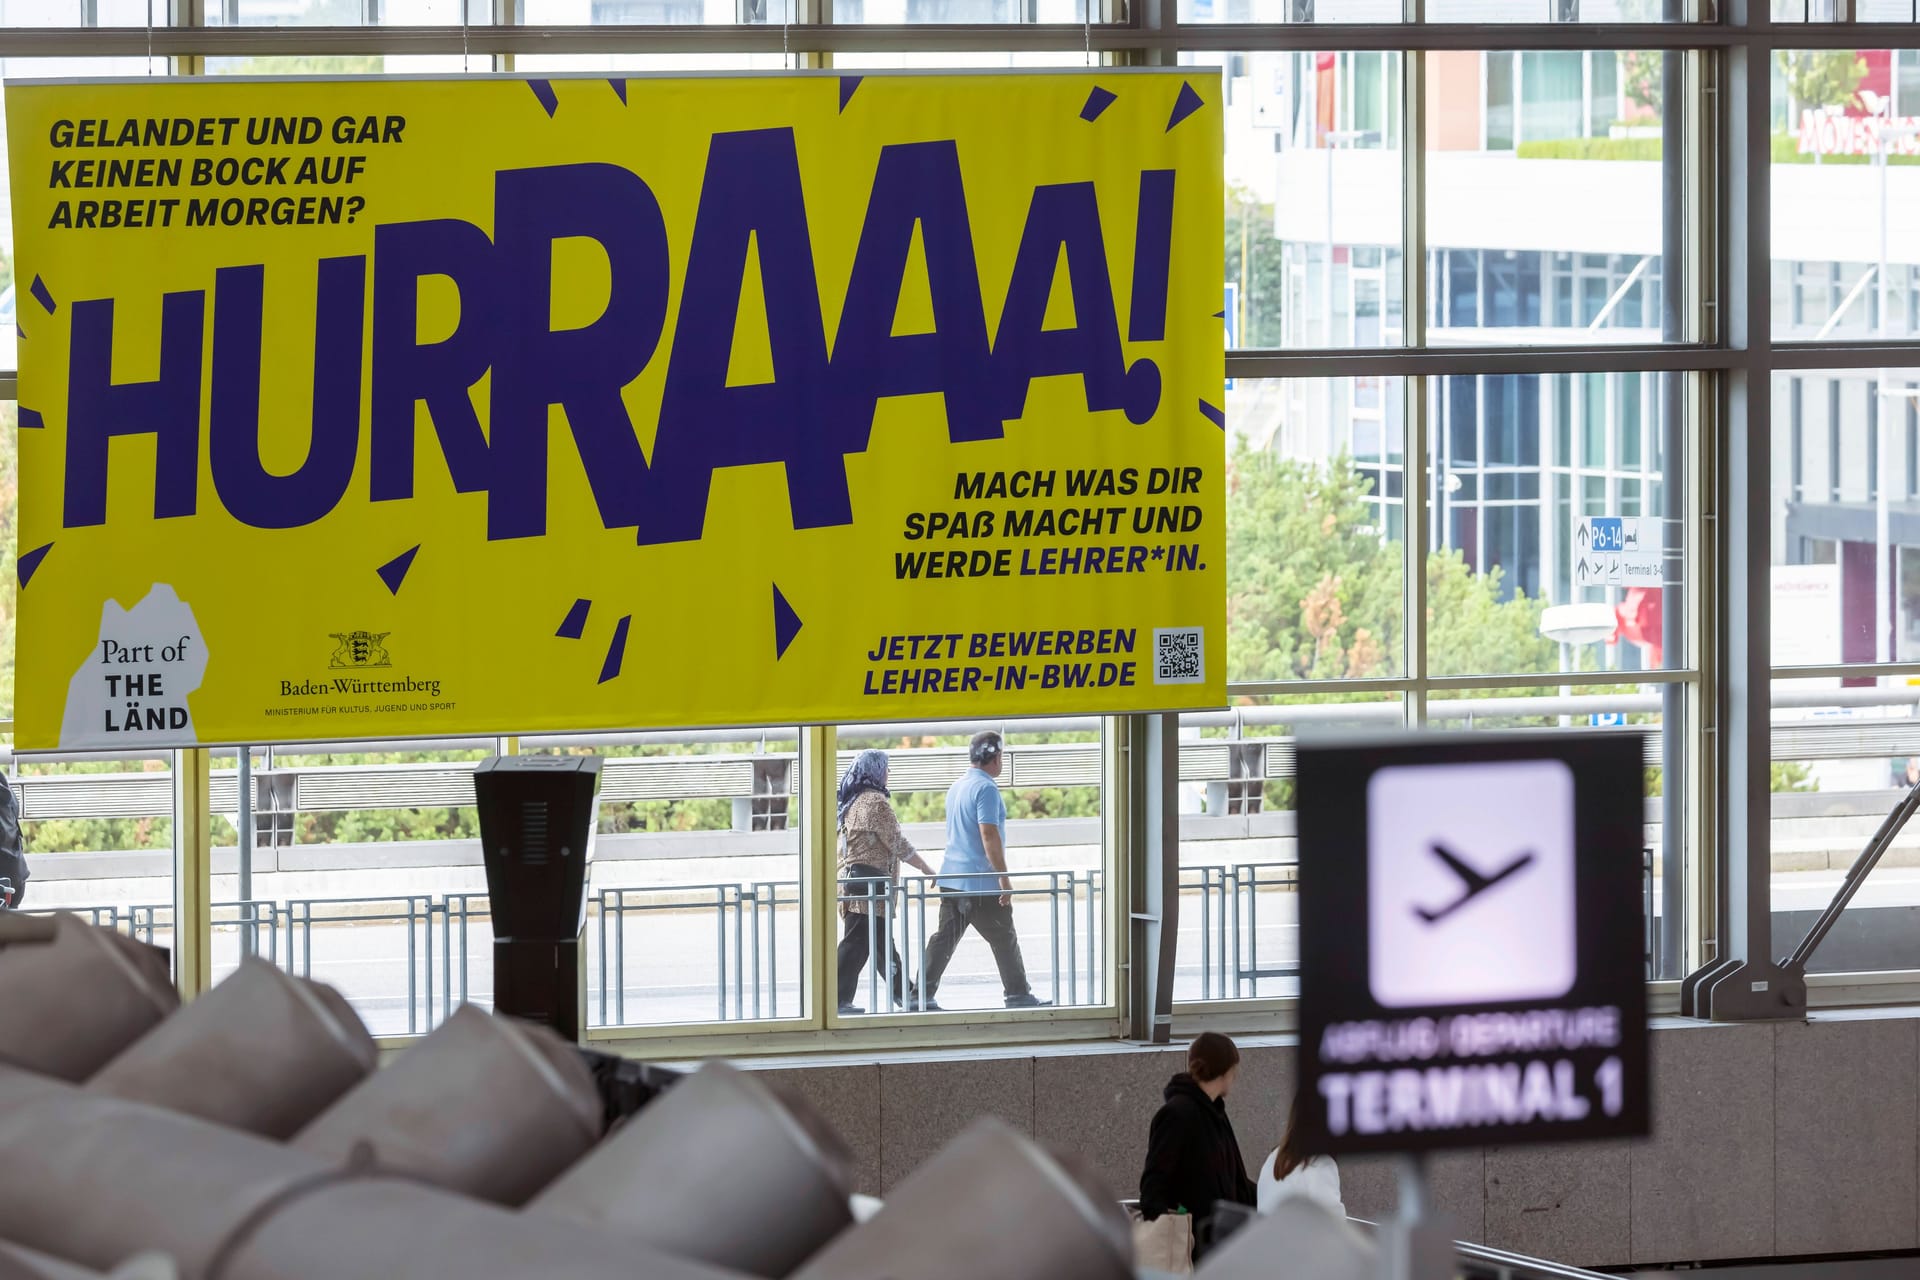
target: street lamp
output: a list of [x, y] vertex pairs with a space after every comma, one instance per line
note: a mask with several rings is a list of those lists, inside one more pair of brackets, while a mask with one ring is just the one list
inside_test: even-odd
[[[1542, 611], [1539, 628], [1541, 634], [1559, 645], [1560, 671], [1564, 674], [1571, 670], [1571, 655], [1574, 647], [1609, 640], [1618, 628], [1614, 608], [1604, 603], [1575, 603], [1547, 607]], [[1563, 685], [1560, 692], [1563, 699], [1571, 698], [1571, 687]], [[1560, 725], [1566, 728], [1571, 722], [1571, 715], [1561, 714]]]

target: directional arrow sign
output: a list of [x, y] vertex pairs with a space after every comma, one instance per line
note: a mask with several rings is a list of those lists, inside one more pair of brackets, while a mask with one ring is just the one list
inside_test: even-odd
[[1570, 542], [1574, 586], [1660, 586], [1665, 580], [1664, 521], [1653, 517], [1584, 517], [1576, 521]]

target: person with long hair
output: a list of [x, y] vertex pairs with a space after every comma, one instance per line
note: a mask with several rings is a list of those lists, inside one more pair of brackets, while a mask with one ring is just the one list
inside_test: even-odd
[[[933, 870], [905, 838], [891, 804], [887, 780], [890, 760], [884, 750], [862, 750], [843, 775], [837, 790], [838, 819], [841, 835], [837, 858], [841, 885], [839, 911], [844, 925], [837, 956], [838, 1002], [840, 1014], [864, 1012], [854, 1002], [862, 972], [871, 958], [876, 972], [886, 981], [885, 957], [891, 955], [892, 995], [895, 1002], [909, 1006], [916, 1003], [905, 965], [891, 939], [884, 910], [891, 900], [891, 887], [903, 862], [930, 876]], [[873, 952], [869, 941], [876, 935], [883, 950]]]
[[1211, 1234], [1207, 1229], [1218, 1201], [1252, 1205], [1256, 1204], [1255, 1185], [1246, 1175], [1239, 1145], [1224, 1105], [1237, 1076], [1240, 1059], [1236, 1044], [1222, 1033], [1206, 1032], [1197, 1037], [1188, 1048], [1186, 1071], [1174, 1075], [1163, 1091], [1163, 1104], [1151, 1122], [1148, 1151], [1140, 1181], [1139, 1210], [1149, 1222], [1168, 1212], [1185, 1211], [1192, 1216], [1195, 1262], [1205, 1253]]
[[1343, 1219], [1346, 1215], [1341, 1193], [1338, 1166], [1330, 1156], [1306, 1154], [1301, 1148], [1299, 1119], [1302, 1094], [1296, 1090], [1279, 1144], [1262, 1165], [1257, 1180], [1257, 1208], [1262, 1215], [1272, 1213], [1283, 1201], [1301, 1195], [1321, 1204]]

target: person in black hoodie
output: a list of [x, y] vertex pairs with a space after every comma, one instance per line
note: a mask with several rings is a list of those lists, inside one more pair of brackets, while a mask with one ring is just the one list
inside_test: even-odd
[[1186, 1072], [1174, 1075], [1163, 1091], [1164, 1103], [1151, 1122], [1148, 1151], [1140, 1181], [1139, 1209], [1148, 1221], [1164, 1213], [1185, 1209], [1193, 1218], [1196, 1262], [1204, 1253], [1215, 1202], [1222, 1200], [1255, 1206], [1257, 1189], [1245, 1172], [1241, 1151], [1224, 1105], [1234, 1082], [1240, 1058], [1234, 1042], [1224, 1035], [1207, 1031], [1189, 1045]]

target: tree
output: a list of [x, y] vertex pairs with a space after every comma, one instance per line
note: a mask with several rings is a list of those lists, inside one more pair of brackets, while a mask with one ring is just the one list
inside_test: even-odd
[[[384, 57], [376, 55], [322, 55], [227, 59], [218, 59], [210, 69], [221, 75], [264, 76], [378, 75], [384, 71]], [[318, 25], [355, 25], [360, 21], [358, 4], [346, 4], [337, 0], [312, 5], [301, 21]]]
[[1621, 85], [1625, 99], [1629, 102], [1639, 104], [1656, 116], [1660, 114], [1663, 104], [1662, 68], [1665, 52], [1651, 50], [1626, 51], [1620, 55]]
[[[1344, 457], [1323, 463], [1273, 457], [1240, 444], [1229, 463], [1227, 506], [1229, 679], [1237, 681], [1357, 678], [1398, 675], [1404, 635], [1402, 548], [1381, 538], [1373, 528], [1368, 483]], [[1550, 672], [1556, 665], [1555, 648], [1537, 631], [1543, 601], [1518, 593], [1504, 599], [1500, 572], [1476, 574], [1457, 552], [1436, 549], [1427, 561], [1429, 665], [1434, 671]]]
[[1855, 100], [1858, 87], [1867, 74], [1867, 63], [1853, 50], [1780, 50], [1776, 54], [1792, 102], [1805, 109], [1851, 105]]
[[[1662, 72], [1665, 58], [1672, 55], [1657, 50], [1633, 50], [1619, 53], [1620, 83], [1624, 99], [1641, 105], [1657, 117], [1661, 113], [1663, 102]], [[1649, 23], [1662, 21], [1664, 5], [1663, 0], [1621, 0], [1620, 21], [1631, 23]], [[1631, 114], [1623, 109], [1623, 118]]]
[[1282, 324], [1285, 269], [1282, 243], [1273, 234], [1275, 211], [1273, 205], [1259, 203], [1254, 193], [1235, 185], [1228, 190], [1225, 229], [1226, 278], [1238, 286], [1244, 331], [1237, 335], [1239, 347], [1276, 348], [1282, 345]]

